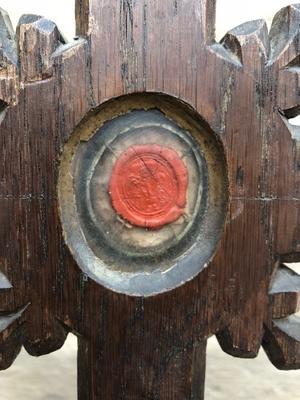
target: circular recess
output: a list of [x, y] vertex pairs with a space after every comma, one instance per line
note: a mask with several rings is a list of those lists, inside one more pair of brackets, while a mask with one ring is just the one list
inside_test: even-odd
[[137, 296], [148, 296], [170, 290], [190, 280], [206, 266], [213, 254], [221, 234], [225, 218], [228, 193], [227, 187], [226, 166], [222, 146], [214, 134], [195, 112], [171, 98], [159, 95], [133, 95], [109, 102], [85, 119], [65, 146], [60, 166], [59, 189], [60, 214], [66, 242], [79, 266], [88, 276], [111, 290]]

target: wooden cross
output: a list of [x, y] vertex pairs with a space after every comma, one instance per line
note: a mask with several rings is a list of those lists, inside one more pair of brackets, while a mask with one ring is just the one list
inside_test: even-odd
[[0, 272], [0, 368], [10, 367], [23, 345], [31, 355], [40, 356], [60, 349], [69, 331], [78, 335], [78, 399], [124, 399], [201, 400], [204, 394], [206, 339], [216, 334], [223, 351], [237, 357], [254, 358], [262, 345], [275, 366], [282, 369], [300, 368], [299, 292], [300, 278], [283, 263], [300, 261], [300, 130], [288, 121], [299, 114], [300, 32], [300, 5], [285, 7], [275, 16], [270, 33], [262, 20], [246, 23], [230, 31], [219, 44], [215, 39], [215, 0], [76, 0], [77, 39], [67, 44], [53, 22], [39, 16], [27, 15], [22, 17], [14, 34], [7, 14], [2, 9], [0, 17], [1, 58], [0, 79], [0, 150]]

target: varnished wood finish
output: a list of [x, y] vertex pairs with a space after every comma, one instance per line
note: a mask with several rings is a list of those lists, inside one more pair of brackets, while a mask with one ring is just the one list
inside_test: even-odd
[[[280, 368], [298, 368], [300, 364], [300, 342], [291, 327], [290, 315], [299, 311], [298, 295], [287, 294], [296, 286], [290, 282], [283, 293], [273, 294], [271, 288], [281, 263], [300, 260], [300, 166], [298, 132], [287, 120], [299, 113], [299, 100], [300, 6], [289, 6], [276, 15], [270, 35], [263, 20], [247, 23], [229, 32], [220, 44], [214, 41], [215, 0], [140, 0], [76, 0], [78, 40], [66, 45], [54, 24], [40, 17], [27, 16], [21, 19], [14, 42], [3, 11], [0, 23], [1, 46], [0, 50], [1, 64], [0, 89], [1, 107], [0, 145], [1, 153], [0, 182], [0, 271], [9, 279], [0, 288], [0, 310], [8, 326], [1, 332], [0, 367], [8, 368], [23, 345], [31, 355], [43, 355], [62, 347], [68, 332], [75, 332], [79, 338], [79, 399], [124, 399], [197, 400], [203, 398], [203, 386], [206, 338], [216, 333], [225, 352], [241, 357], [255, 357], [262, 343], [273, 363]], [[136, 92], [158, 92], [174, 96], [194, 108], [222, 141], [227, 161], [230, 196], [226, 224], [221, 241], [208, 267], [189, 283], [168, 293], [144, 299], [113, 293], [85, 277], [74, 261], [63, 239], [58, 209], [57, 184], [61, 154], [65, 144], [87, 112], [112, 98]]]

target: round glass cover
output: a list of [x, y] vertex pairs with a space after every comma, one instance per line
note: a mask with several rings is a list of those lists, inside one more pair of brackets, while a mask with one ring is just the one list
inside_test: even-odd
[[176, 112], [169, 115], [158, 108], [132, 109], [107, 119], [94, 116], [94, 129], [86, 122], [87, 131], [84, 124], [66, 146], [62, 160], [59, 188], [61, 218], [66, 240], [80, 268], [93, 279], [112, 290], [138, 296], [147, 296], [173, 289], [191, 279], [206, 266], [219, 239], [226, 212], [227, 191], [222, 152], [212, 133], [190, 122], [176, 123]]

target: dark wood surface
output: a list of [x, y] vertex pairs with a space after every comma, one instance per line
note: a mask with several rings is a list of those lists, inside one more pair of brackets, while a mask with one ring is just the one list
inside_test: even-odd
[[[55, 25], [42, 17], [26, 16], [21, 19], [15, 39], [3, 10], [0, 15], [1, 57], [0, 91], [1, 107], [0, 143], [1, 155], [0, 178], [0, 272], [5, 275], [0, 277], [0, 368], [10, 367], [22, 345], [31, 355], [40, 356], [61, 348], [69, 331], [79, 337], [79, 399], [125, 399], [196, 400], [203, 398], [206, 338], [216, 334], [223, 350], [237, 357], [255, 357], [262, 344], [270, 359], [280, 369], [300, 368], [300, 337], [297, 317], [293, 316], [299, 309], [299, 277], [284, 267], [283, 263], [300, 261], [300, 175], [299, 131], [288, 122], [299, 113], [300, 6], [288, 6], [276, 14], [270, 34], [263, 20], [250, 22], [230, 31], [220, 43], [214, 41], [215, 0], [140, 0], [76, 0], [78, 40], [66, 45]], [[97, 284], [80, 271], [64, 241], [59, 214], [57, 187], [61, 156], [64, 146], [86, 113], [113, 98], [143, 92], [164, 93], [190, 105], [207, 122], [224, 146], [230, 195], [224, 232], [208, 267], [188, 283], [167, 293], [145, 298], [133, 297], [115, 293]]]

